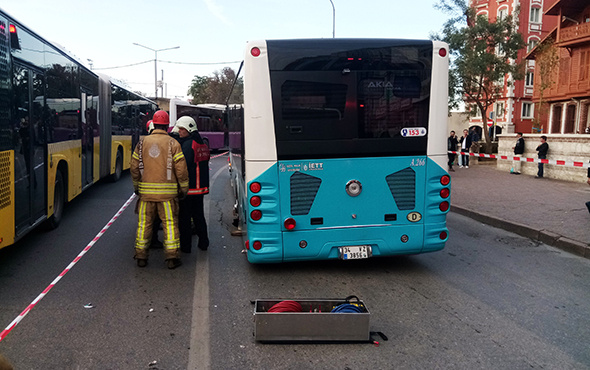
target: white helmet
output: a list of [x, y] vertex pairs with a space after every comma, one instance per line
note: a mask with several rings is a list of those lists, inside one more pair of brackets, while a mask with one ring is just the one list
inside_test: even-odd
[[149, 120], [147, 123], [147, 130], [148, 134], [152, 134], [151, 133], [155, 128], [155, 127], [152, 120]]
[[195, 121], [192, 117], [186, 116], [181, 116], [177, 121], [175, 127], [175, 129], [183, 128], [187, 130], [190, 133], [197, 131], [197, 126]]

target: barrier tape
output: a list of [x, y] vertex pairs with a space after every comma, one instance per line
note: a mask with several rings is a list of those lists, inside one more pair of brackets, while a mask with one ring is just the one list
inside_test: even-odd
[[224, 152], [220, 154], [213, 156], [210, 157], [210, 159], [214, 159], [225, 155], [229, 153], [227, 150], [226, 152]]
[[458, 154], [465, 155], [469, 154], [471, 156], [485, 158], [489, 158], [505, 160], [510, 160], [527, 162], [532, 163], [539, 163], [556, 165], [560, 165], [570, 167], [586, 168], [590, 167], [590, 163], [581, 162], [575, 161], [555, 160], [541, 159], [537, 159], [525, 157], [521, 157], [498, 155], [492, 155], [480, 153], [472, 153], [452, 151], [448, 151], [449, 154]]
[[57, 284], [66, 273], [70, 271], [73, 267], [92, 247], [102, 236], [106, 231], [118, 218], [129, 205], [135, 199], [136, 195], [132, 194], [130, 198], [126, 202], [104, 227], [94, 238], [64, 270], [59, 274], [57, 278], [52, 281], [45, 289], [45, 290], [34, 299], [29, 306], [0, 333], [0, 343], [35, 306], [41, 299], [45, 297], [50, 290]]

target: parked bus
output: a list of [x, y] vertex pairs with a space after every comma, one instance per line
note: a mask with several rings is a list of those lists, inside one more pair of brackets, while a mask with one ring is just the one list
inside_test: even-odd
[[107, 177], [118, 180], [123, 170], [128, 169], [133, 148], [157, 106], [154, 102], [137, 95], [118, 85], [105, 76], [95, 74], [65, 52], [39, 36], [0, 9], [0, 221], [0, 248], [11, 245], [42, 222], [53, 228], [57, 227], [63, 215], [64, 205], [100, 179]]
[[169, 112], [171, 125], [174, 125], [177, 119], [183, 116], [191, 116], [195, 121], [200, 134], [203, 139], [204, 143], [208, 145], [211, 150], [219, 150], [227, 147], [228, 143], [228, 137], [224, 117], [226, 106], [221, 104], [203, 104], [193, 105], [179, 99], [171, 99]]
[[446, 218], [450, 205], [450, 178], [446, 172], [447, 146], [448, 47], [443, 42], [385, 39], [256, 40], [247, 44], [244, 66], [244, 107], [242, 128], [239, 118], [229, 124], [229, 131], [243, 134], [231, 147], [231, 167], [235, 186], [237, 222], [244, 236], [248, 259], [251, 263], [270, 263], [341, 258], [345, 260], [404, 254], [415, 254], [442, 250], [448, 238]]

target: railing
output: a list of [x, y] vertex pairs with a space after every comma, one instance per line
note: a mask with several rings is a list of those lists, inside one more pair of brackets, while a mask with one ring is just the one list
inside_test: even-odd
[[590, 36], [590, 23], [583, 23], [578, 25], [566, 27], [561, 29], [560, 34], [560, 38], [559, 42], [565, 42], [574, 40], [580, 38]]

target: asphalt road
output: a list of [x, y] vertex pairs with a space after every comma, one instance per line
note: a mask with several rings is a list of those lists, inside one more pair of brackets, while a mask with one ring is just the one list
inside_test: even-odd
[[[161, 250], [153, 250], [147, 268], [137, 268], [132, 258], [136, 218], [130, 206], [84, 257], [75, 265], [0, 344], [0, 351], [19, 369], [417, 369], [428, 368], [473, 369], [590, 368], [590, 318], [590, 261], [451, 213], [448, 218], [450, 238], [444, 251], [424, 255], [342, 262], [334, 261], [255, 266], [247, 263], [240, 238], [230, 236], [232, 196], [225, 156], [211, 161], [212, 192], [206, 199], [211, 245], [209, 251], [182, 255], [184, 264], [176, 270], [166, 269]], [[39, 295], [89, 243], [131, 195], [131, 179], [127, 173], [118, 184], [98, 183], [68, 206], [61, 226], [53, 232], [35, 231], [14, 246], [0, 251], [0, 325], [3, 329]], [[352, 294], [361, 297], [371, 313], [371, 330], [382, 331], [390, 338], [378, 347], [371, 344], [264, 344], [254, 341], [253, 300], [265, 298], [342, 298]], [[84, 308], [90, 302], [93, 308]]]

